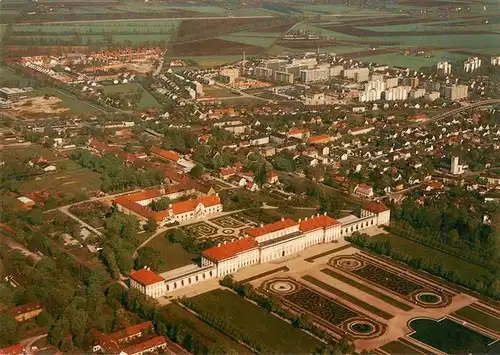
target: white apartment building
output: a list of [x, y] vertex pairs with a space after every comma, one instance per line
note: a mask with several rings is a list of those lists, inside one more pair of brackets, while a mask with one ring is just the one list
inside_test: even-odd
[[454, 101], [455, 100], [459, 100], [464, 99], [468, 97], [468, 86], [464, 85], [459, 85], [453, 84], [453, 85], [443, 88], [444, 97], [447, 99]]
[[455, 156], [453, 156], [451, 162], [451, 174], [456, 175], [460, 175], [464, 173], [464, 166], [459, 164], [459, 157]]
[[500, 56], [494, 56], [492, 57], [491, 58], [491, 66], [500, 66]]
[[419, 89], [411, 90], [409, 95], [410, 99], [417, 99], [425, 96], [426, 92], [425, 89], [421, 88], [417, 88]]
[[472, 72], [480, 68], [482, 63], [481, 59], [478, 57], [471, 57], [464, 61], [464, 70], [467, 72]]
[[303, 83], [309, 83], [321, 81], [328, 80], [330, 76], [330, 68], [328, 67], [317, 67], [317, 68], [301, 70], [300, 73], [300, 78]]
[[398, 86], [386, 90], [385, 93], [385, 99], [388, 101], [396, 101], [407, 100], [412, 87], [408, 86]]
[[369, 102], [381, 100], [381, 96], [384, 91], [384, 90], [373, 88], [366, 90], [360, 94], [359, 99], [360, 102]]
[[355, 79], [355, 76], [358, 75], [364, 76], [365, 74], [368, 78], [369, 74], [369, 68], [350, 68], [348, 69], [344, 69], [343, 72], [343, 76], [344, 78]]
[[397, 77], [390, 77], [392, 78], [387, 78], [385, 82], [386, 82], [386, 88], [389, 89], [398, 86], [399, 80]]
[[444, 61], [442, 62], [438, 62], [437, 64], [437, 68], [438, 72], [444, 75], [448, 75], [451, 74], [452, 67], [450, 62]]

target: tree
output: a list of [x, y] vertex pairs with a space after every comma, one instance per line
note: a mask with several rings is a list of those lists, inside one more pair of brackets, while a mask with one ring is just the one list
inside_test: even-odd
[[17, 322], [13, 316], [4, 312], [3, 314], [0, 314], [0, 347], [6, 347], [12, 345], [18, 342]]
[[204, 169], [203, 168], [200, 164], [197, 164], [189, 171], [189, 175], [194, 178], [198, 179], [200, 178], [202, 174]]
[[154, 219], [150, 218], [149, 220], [148, 218], [147, 224], [145, 226], [145, 230], [151, 232], [156, 232], [157, 228], [157, 223]]
[[135, 269], [139, 269], [147, 266], [156, 271], [162, 262], [161, 257], [161, 253], [157, 250], [149, 246], [142, 247], [138, 251], [138, 256], [135, 262]]

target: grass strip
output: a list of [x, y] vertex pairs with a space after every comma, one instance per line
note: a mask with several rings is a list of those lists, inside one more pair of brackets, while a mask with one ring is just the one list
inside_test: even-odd
[[381, 300], [405, 311], [409, 311], [413, 309], [412, 307], [404, 303], [398, 301], [387, 295], [377, 291], [371, 288], [352, 279], [338, 273], [330, 269], [325, 268], [320, 271], [322, 272], [347, 284], [357, 288], [362, 291], [380, 299]]
[[341, 251], [348, 248], [352, 247], [352, 245], [350, 244], [346, 244], [346, 245], [324, 252], [315, 255], [304, 259], [304, 260], [308, 262], [312, 262], [317, 259], [327, 255], [331, 254], [335, 252]]
[[245, 283], [250, 282], [263, 277], [282, 271], [289, 271], [289, 268], [285, 266], [277, 268], [276, 268], [266, 272], [259, 274], [243, 280], [242, 280], [238, 282]]
[[321, 288], [326, 291], [344, 299], [366, 310], [371, 313], [379, 316], [387, 320], [395, 317], [391, 314], [373, 306], [357, 298], [338, 289], [315, 278], [309, 275], [306, 275], [301, 278]]
[[396, 355], [401, 354], [413, 355], [414, 354], [420, 354], [419, 352], [412, 348], [398, 341], [393, 341], [391, 342], [386, 344], [380, 347], [380, 349], [388, 353]]
[[483, 326], [487, 328], [495, 331], [500, 333], [500, 319], [480, 311], [470, 306], [465, 307], [460, 309], [454, 313], [456, 315], [460, 317]]

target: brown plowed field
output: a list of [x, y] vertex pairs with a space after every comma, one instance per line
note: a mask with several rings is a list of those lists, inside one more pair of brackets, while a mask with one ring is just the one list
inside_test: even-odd
[[86, 46], [28, 46], [12, 45], [8, 45], [4, 47], [4, 56], [9, 58], [16, 57], [34, 55], [60, 55], [64, 53], [85, 53], [90, 52], [90, 47]]
[[420, 36], [443, 35], [452, 35], [456, 34], [465, 35], [490, 34], [496, 34], [493, 32], [486, 31], [468, 30], [462, 30], [458, 31], [454, 30], [442, 31], [434, 30], [436, 31], [374, 31], [352, 26], [331, 26], [331, 30], [345, 34], [358, 37], [380, 37], [403, 36]]
[[453, 5], [454, 4], [446, 1], [430, 0], [408, 0], [400, 3], [400, 5], [414, 6], [429, 7], [438, 7], [442, 6]]
[[257, 54], [263, 51], [263, 47], [261, 47], [234, 42], [213, 38], [205, 40], [174, 45], [171, 49], [170, 54], [174, 56], [203, 56], [226, 55], [242, 54], [243, 50], [247, 55]]

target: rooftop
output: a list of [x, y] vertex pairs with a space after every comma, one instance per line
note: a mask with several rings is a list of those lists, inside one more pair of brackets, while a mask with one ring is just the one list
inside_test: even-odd
[[254, 238], [250, 237], [238, 239], [228, 243], [213, 247], [203, 251], [201, 255], [209, 259], [215, 261], [220, 261], [231, 258], [235, 256], [239, 253], [257, 247], [257, 243]]
[[378, 214], [389, 210], [385, 205], [380, 202], [376, 201], [373, 201], [368, 203], [362, 208], [364, 209], [371, 212]]
[[302, 232], [306, 232], [321, 228], [325, 228], [339, 224], [340, 223], [336, 220], [326, 215], [319, 215], [321, 216], [316, 216], [309, 219], [303, 220], [299, 223], [299, 228]]
[[219, 196], [215, 195], [211, 195], [209, 196], [205, 196], [195, 199], [179, 202], [172, 205], [172, 210], [175, 215], [184, 213], [195, 210], [196, 206], [201, 203], [205, 207], [209, 207], [219, 205], [221, 202]]
[[33, 302], [32, 302], [17, 306], [10, 309], [9, 312], [10, 313], [14, 316], [15, 316], [29, 312], [36, 310], [43, 309], [43, 306], [40, 301], [35, 301]]
[[181, 158], [181, 156], [175, 152], [167, 150], [162, 149], [157, 147], [153, 147], [151, 150], [151, 152], [164, 158], [168, 160], [170, 160], [176, 162]]
[[287, 228], [297, 225], [298, 223], [288, 218], [276, 222], [259, 227], [248, 229], [246, 232], [248, 235], [255, 238], [260, 236], [281, 230]]
[[145, 286], [164, 281], [164, 278], [154, 272], [151, 271], [146, 269], [142, 269], [137, 271], [130, 274], [130, 278], [141, 284]]

